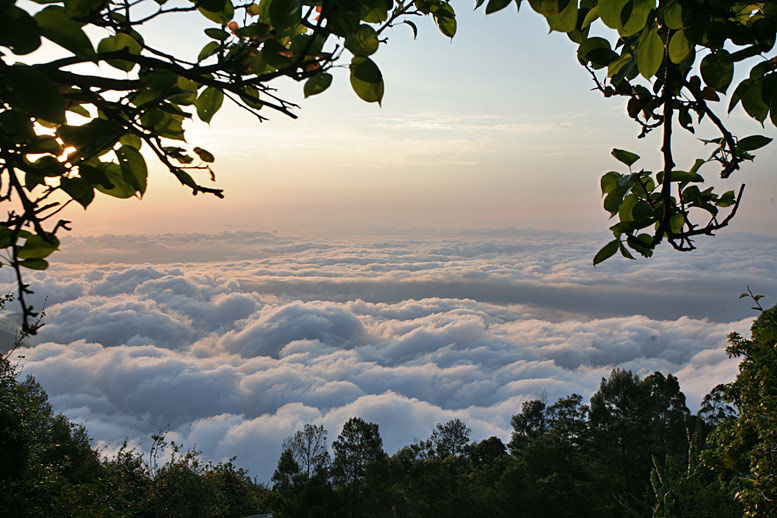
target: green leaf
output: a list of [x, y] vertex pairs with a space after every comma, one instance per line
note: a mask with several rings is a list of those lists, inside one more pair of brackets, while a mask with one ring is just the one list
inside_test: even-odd
[[656, 6], [656, 0], [633, 0], [633, 6], [629, 17], [620, 31], [621, 36], [627, 37], [639, 33], [645, 28], [647, 19], [649, 14]]
[[142, 146], [142, 141], [139, 136], [132, 133], [125, 133], [118, 141], [123, 145], [130, 146], [134, 148], [139, 150]]
[[320, 73], [309, 78], [306, 82], [303, 88], [303, 91], [305, 98], [318, 94], [326, 90], [331, 84], [334, 77], [328, 73]]
[[416, 24], [411, 21], [407, 20], [403, 20], [405, 21], [401, 22], [409, 26], [412, 30], [414, 39], [416, 39], [418, 34], [418, 29], [416, 25]]
[[293, 23], [291, 19], [300, 9], [300, 0], [270, 0], [269, 13], [271, 22], [273, 26], [278, 27], [284, 26]]
[[0, 132], [11, 137], [13, 139], [19, 141], [27, 140], [35, 138], [35, 133], [33, 123], [29, 116], [17, 110], [5, 110], [0, 113]]
[[32, 17], [24, 10], [15, 6], [9, 6], [4, 8], [0, 8], [0, 46], [8, 47], [15, 55], [22, 55], [30, 53], [39, 48], [41, 44], [40, 34], [36, 23]]
[[274, 39], [266, 41], [262, 49], [262, 58], [265, 63], [277, 69], [281, 69], [290, 66], [293, 62], [291, 58], [288, 54], [290, 50]]
[[625, 188], [618, 186], [609, 193], [605, 198], [603, 205], [604, 209], [608, 211], [612, 217], [618, 212], [624, 196], [627, 191]]
[[0, 249], [4, 249], [12, 245], [14, 241], [13, 235], [10, 229], [4, 225], [0, 225]]
[[593, 265], [595, 266], [600, 263], [604, 261], [612, 256], [618, 251], [620, 244], [619, 240], [616, 239], [606, 244], [595, 256], [593, 260]]
[[203, 31], [207, 36], [213, 39], [220, 41], [224, 41], [229, 37], [229, 33], [223, 29], [213, 28], [208, 28]]
[[183, 123], [184, 116], [179, 114], [174, 114], [158, 108], [155, 108], [143, 114], [140, 119], [141, 124], [153, 132], [162, 137], [178, 140], [184, 140]]
[[608, 65], [608, 77], [613, 77], [619, 74], [627, 64], [633, 63], [633, 57], [630, 53], [626, 53]]
[[214, 163], [215, 159], [214, 155], [208, 151], [200, 147], [194, 147], [193, 150], [203, 162], [210, 163]]
[[198, 7], [198, 11], [206, 18], [218, 24], [225, 25], [234, 17], [234, 7], [231, 1], [227, 0], [223, 3], [223, 7], [219, 10], [208, 10], [202, 7]]
[[485, 11], [487, 15], [502, 10], [510, 4], [512, 0], [489, 0], [486, 6], [486, 11]]
[[181, 163], [185, 164], [189, 164], [193, 162], [193, 158], [187, 154], [185, 149], [181, 147], [175, 146], [163, 146], [163, 150], [167, 156]]
[[619, 172], [611, 171], [602, 176], [600, 182], [601, 190], [603, 195], [610, 193], [616, 186], [617, 188], [618, 181], [622, 175]]
[[64, 165], [57, 160], [53, 155], [45, 155], [32, 162], [24, 161], [26, 166], [25, 171], [33, 171], [41, 174], [44, 176], [52, 177], [61, 176], [65, 171]]
[[582, 42], [579, 46], [577, 51], [578, 59], [582, 65], [590, 61], [597, 68], [602, 68], [618, 58], [618, 54], [611, 50], [609, 41], [601, 37], [591, 37]]
[[590, 9], [586, 15], [583, 21], [582, 25], [582, 29], [586, 29], [597, 19], [599, 19], [599, 10], [598, 5]]
[[436, 22], [438, 27], [441, 33], [450, 38], [454, 37], [457, 31], [457, 22], [456, 18], [447, 16], [445, 17], [435, 17]]
[[51, 243], [38, 235], [32, 235], [27, 237], [24, 245], [18, 250], [18, 257], [22, 259], [38, 259], [46, 257], [58, 249], [59, 241], [56, 237], [51, 236]]
[[699, 202], [700, 198], [700, 191], [698, 187], [694, 185], [691, 185], [682, 190], [681, 196], [681, 200], [685, 203]]
[[127, 182], [122, 173], [121, 169], [117, 164], [104, 162], [100, 162], [96, 169], [102, 174], [110, 186], [100, 183], [95, 184], [96, 189], [104, 193], [117, 198], [124, 199], [133, 197], [136, 193], [136, 189]]
[[107, 3], [107, 0], [64, 0], [66, 14], [72, 18], [76, 18], [87, 17], [93, 13], [105, 7]]
[[774, 139], [761, 135], [752, 135], [739, 140], [737, 143], [737, 150], [747, 152], [756, 150], [761, 148], [765, 146], [770, 143]]
[[733, 190], [727, 191], [722, 195], [719, 198], [715, 203], [718, 207], [727, 207], [732, 205], [736, 203], [734, 191]]
[[345, 40], [345, 47], [355, 55], [360, 56], [369, 56], [377, 51], [379, 44], [377, 32], [370, 25], [362, 24], [356, 32], [348, 36]]
[[193, 3], [196, 3], [197, 7], [213, 12], [218, 12], [222, 11], [225, 7], [225, 0], [193, 0]]
[[178, 180], [184, 185], [194, 189], [197, 187], [197, 184], [189, 174], [181, 169], [177, 169], [173, 172]]
[[663, 19], [665, 23], [670, 29], [675, 30], [683, 29], [684, 25], [682, 15], [682, 8], [679, 2], [674, 2], [664, 11], [663, 15]]
[[41, 35], [73, 53], [75, 56], [90, 58], [94, 57], [95, 53], [94, 49], [89, 39], [84, 32], [80, 24], [76, 22], [65, 12], [65, 8], [58, 6], [49, 6], [36, 14], [35, 19], [41, 31]]
[[777, 126], [777, 94], [772, 94], [769, 113], [771, 122], [775, 126]]
[[769, 111], [769, 106], [767, 106], [763, 99], [762, 92], [762, 81], [750, 81], [742, 97], [742, 103], [745, 110], [751, 117], [763, 123]]
[[693, 165], [690, 170], [691, 173], [697, 173], [697, 172], [706, 162], [705, 160], [701, 159], [696, 159]]
[[638, 200], [631, 210], [632, 217], [636, 222], [643, 220], [649, 220], [648, 224], [651, 224], [649, 218], [652, 218], [653, 212], [650, 206], [646, 201], [642, 200]]
[[681, 232], [683, 227], [685, 223], [685, 217], [681, 214], [673, 214], [670, 219], [670, 228], [672, 233], [677, 234]]
[[569, 3], [573, 1], [575, 2], [578, 0], [529, 0], [531, 7], [538, 13], [548, 18], [556, 16], [568, 7]]
[[44, 175], [30, 171], [25, 172], [25, 187], [29, 192], [37, 186], [44, 184]]
[[[108, 53], [124, 51], [129, 54], [139, 55], [142, 49], [140, 43], [127, 33], [120, 33], [105, 38], [98, 43], [98, 53]], [[132, 61], [116, 59], [111, 59], [106, 62], [115, 68], [125, 71], [130, 71], [136, 65]]]
[[82, 106], [77, 104], [75, 104], [67, 107], [67, 111], [80, 115], [83, 117], [91, 117], [91, 116], [88, 110]]
[[701, 74], [705, 84], [719, 92], [725, 92], [728, 88], [733, 78], [734, 70], [734, 64], [730, 61], [728, 52], [722, 49], [714, 53], [705, 56], [701, 62], [700, 67]]
[[647, 234], [641, 234], [636, 237], [632, 236], [628, 236], [627, 241], [628, 245], [633, 249], [640, 253], [643, 257], [652, 257], [653, 251], [650, 245], [652, 240], [651, 236]]
[[70, 161], [74, 162], [81, 158], [92, 158], [107, 153], [125, 132], [124, 128], [118, 123], [102, 119], [94, 119], [82, 126], [73, 126], [63, 125], [58, 128], [57, 132], [60, 138], [67, 144], [76, 148], [75, 153], [70, 156]]
[[350, 82], [355, 93], [363, 100], [367, 102], [381, 102], [384, 92], [384, 84], [380, 70], [374, 62], [367, 57], [355, 56], [352, 60], [350, 66]]
[[364, 21], [368, 23], [382, 23], [388, 19], [388, 10], [384, 7], [369, 7], [363, 5], [360, 11], [360, 20]]
[[44, 270], [48, 268], [49, 263], [43, 259], [34, 258], [32, 259], [27, 259], [19, 262], [20, 265], [26, 268], [37, 270]]
[[551, 31], [557, 31], [567, 33], [575, 30], [577, 24], [578, 12], [577, 0], [572, 0], [567, 5], [567, 6], [556, 15], [546, 18]]
[[259, 98], [259, 93], [257, 89], [251, 86], [248, 86], [243, 89], [240, 94], [241, 100], [249, 106], [258, 110], [262, 108], [263, 104]]
[[94, 187], [88, 182], [80, 178], [62, 178], [60, 181], [60, 188], [86, 209], [94, 199]]
[[630, 222], [635, 220], [632, 214], [632, 210], [637, 202], [637, 197], [633, 194], [629, 194], [625, 196], [619, 208], [619, 217], [620, 221], [625, 222]]
[[622, 243], [619, 243], [619, 249], [620, 251], [622, 256], [628, 259], [634, 260], [635, 259], [631, 253], [628, 250]]
[[664, 58], [664, 44], [660, 37], [655, 29], [652, 29], [641, 36], [637, 49], [637, 67], [641, 75], [647, 79], [651, 79], [659, 70]]
[[112, 186], [106, 174], [106, 166], [117, 167], [116, 165], [97, 161], [91, 161], [88, 163], [84, 163], [79, 166], [78, 175], [82, 179], [93, 186], [102, 185], [109, 188]]
[[183, 116], [173, 114], [158, 108], [154, 108], [145, 113], [141, 117], [141, 124], [146, 128], [158, 135], [162, 137], [179, 140], [185, 140], [182, 126]]
[[130, 186], [132, 186], [142, 196], [146, 190], [148, 173], [146, 164], [144, 159], [136, 148], [128, 146], [123, 146], [115, 151], [124, 178]]
[[621, 15], [623, 9], [630, 0], [599, 0], [598, 5], [599, 15], [604, 24], [613, 29], [621, 30], [623, 23]]
[[55, 156], [61, 155], [64, 150], [64, 147], [60, 145], [54, 137], [47, 135], [40, 135], [32, 138], [30, 143], [27, 148], [27, 152], [32, 153], [50, 153]]
[[700, 175], [694, 172], [689, 172], [676, 170], [672, 170], [670, 174], [670, 181], [675, 182], [687, 183], [692, 182], [703, 182], [704, 178]]
[[616, 159], [630, 167], [632, 165], [638, 160], [639, 160], [640, 156], [636, 154], [622, 149], [614, 148], [611, 152], [612, 156], [616, 158]]
[[[357, 30], [363, 16], [368, 22], [381, 12], [385, 13], [385, 8], [377, 9], [378, 13], [376, 13], [372, 10], [367, 9], [364, 15], [356, 3], [349, 5], [346, 2], [328, 3], [327, 16], [329, 27], [333, 33], [339, 36], [345, 37], [349, 34]], [[430, 13], [427, 10], [425, 14]]]
[[443, 3], [433, 14], [435, 22], [437, 25], [441, 33], [450, 38], [453, 38], [457, 30], [457, 23], [454, 10], [449, 4]]
[[676, 64], [682, 63], [690, 53], [690, 44], [683, 30], [678, 30], [671, 37], [668, 47], [668, 54], [671, 61]]
[[198, 117], [207, 124], [222, 105], [224, 96], [222, 91], [213, 87], [206, 87], [198, 97], [195, 103]]
[[199, 62], [217, 53], [221, 47], [220, 43], [215, 41], [209, 42], [203, 47], [198, 55], [197, 61]]
[[46, 74], [24, 66], [15, 66], [9, 71], [3, 71], [5, 86], [27, 111], [31, 115], [53, 123], [65, 123], [65, 101], [57, 85]]
[[742, 99], [750, 85], [752, 81], [749, 79], [745, 79], [737, 86], [733, 93], [732, 93], [727, 111], [730, 113], [739, 103]]

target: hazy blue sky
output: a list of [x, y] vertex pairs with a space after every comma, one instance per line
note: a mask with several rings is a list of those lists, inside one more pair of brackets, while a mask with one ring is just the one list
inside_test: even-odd
[[[544, 20], [525, 5], [517, 16], [513, 6], [488, 17], [467, 2], [457, 2], [459, 31], [452, 41], [440, 34], [430, 21], [422, 20], [417, 41], [405, 25], [389, 32], [389, 42], [375, 56], [387, 84], [382, 108], [361, 102], [350, 89], [347, 66], [335, 71], [335, 83], [325, 94], [303, 100], [299, 83], [279, 83], [280, 92], [301, 104], [299, 121], [270, 113], [272, 121], [259, 125], [251, 116], [232, 107], [224, 108], [210, 125], [191, 123], [189, 141], [215, 152], [218, 183], [226, 189], [227, 200], [194, 198], [156, 166], [144, 202], [100, 199], [84, 214], [72, 210], [78, 234], [137, 231], [213, 231], [223, 229], [294, 229], [517, 226], [579, 231], [605, 229], [607, 220], [599, 199], [598, 178], [619, 165], [608, 153], [613, 146], [641, 152], [646, 169], [660, 164], [656, 138], [636, 142], [637, 127], [628, 120], [621, 99], [605, 99], [594, 90], [587, 72], [576, 61], [573, 44], [557, 33], [548, 35]], [[750, 183], [736, 229], [775, 233], [772, 217], [777, 180], [773, 172], [777, 154], [771, 145], [733, 181]], [[151, 27], [148, 40], [187, 55], [196, 54], [202, 26], [183, 23]], [[694, 138], [682, 137], [676, 152], [680, 166], [705, 152]], [[730, 118], [733, 126], [745, 134], [765, 132], [737, 111]], [[771, 126], [764, 131], [774, 137]]]

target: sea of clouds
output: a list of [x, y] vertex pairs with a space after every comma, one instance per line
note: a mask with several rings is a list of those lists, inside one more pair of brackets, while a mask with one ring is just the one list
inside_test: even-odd
[[[428, 437], [435, 424], [458, 416], [471, 426], [473, 440], [495, 435], [509, 440], [511, 417], [526, 399], [544, 398], [550, 401], [573, 392], [589, 397], [615, 366], [646, 375], [656, 370], [677, 375], [693, 410], [711, 388], [736, 376], [736, 363], [724, 354], [728, 332], [746, 333], [755, 314], [738, 295], [749, 285], [773, 302], [777, 291], [777, 238], [739, 233], [704, 241], [700, 250], [689, 255], [662, 251], [649, 261], [612, 260], [593, 269], [590, 259], [607, 236], [503, 230], [430, 237], [420, 234], [306, 238], [273, 233], [245, 232], [211, 235], [104, 236], [67, 239], [49, 271], [29, 274], [36, 307], [45, 304], [45, 325], [28, 346], [17, 350], [24, 373], [32, 375], [46, 388], [55, 409], [84, 424], [98, 445], [109, 455], [126, 439], [142, 448], [150, 445], [150, 435], [169, 427], [169, 437], [200, 449], [211, 459], [222, 460], [233, 456], [261, 480], [268, 480], [277, 462], [282, 440], [307, 423], [325, 424], [333, 440], [346, 419], [354, 415], [378, 423], [389, 454], [408, 442]], [[0, 273], [8, 291], [14, 286], [5, 268]]]

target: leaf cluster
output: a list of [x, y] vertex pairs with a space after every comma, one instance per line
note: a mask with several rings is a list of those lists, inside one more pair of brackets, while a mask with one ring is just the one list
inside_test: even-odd
[[761, 314], [751, 327], [751, 338], [747, 339], [734, 332], [729, 337], [729, 345], [726, 350], [730, 357], [741, 359], [737, 379], [725, 388], [725, 399], [733, 403], [739, 410], [733, 419], [724, 420], [714, 433], [714, 449], [708, 452], [705, 460], [711, 465], [720, 467], [720, 476], [728, 478], [727, 485], [744, 507], [745, 516], [769, 516], [777, 513], [777, 461], [774, 447], [777, 442], [777, 306], [764, 310], [759, 306], [760, 295], [754, 295], [748, 290], [744, 295], [752, 298]]
[[[614, 237], [594, 257], [594, 265], [618, 253], [633, 259], [632, 251], [648, 258], [664, 239], [676, 250], [693, 250], [695, 236], [710, 235], [729, 224], [740, 204], [744, 187], [722, 191], [702, 185], [709, 180], [706, 164], [717, 164], [720, 177], [727, 180], [744, 162], [753, 160], [753, 153], [773, 140], [760, 134], [737, 138], [719, 116], [717, 104], [728, 94], [727, 113], [741, 105], [746, 114], [763, 125], [767, 118], [777, 125], [777, 55], [773, 54], [777, 29], [777, 3], [740, 0], [528, 0], [530, 7], [545, 18], [551, 31], [564, 32], [577, 47], [578, 62], [589, 71], [598, 90], [606, 97], [625, 97], [628, 115], [640, 126], [640, 138], [655, 130], [661, 130], [662, 167], [657, 171], [630, 169], [639, 156], [616, 148], [612, 154], [629, 168], [629, 173], [607, 172], [601, 180], [604, 208], [617, 222], [610, 227]], [[713, 149], [710, 154], [695, 161], [687, 170], [677, 168], [672, 155], [673, 125], [694, 134], [706, 119], [717, 135], [699, 140]], [[510, 2], [491, 0], [486, 7], [487, 14], [505, 8]]]

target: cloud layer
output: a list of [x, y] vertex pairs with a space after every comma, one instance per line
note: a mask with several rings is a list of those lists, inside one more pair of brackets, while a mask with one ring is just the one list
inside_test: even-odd
[[[729, 331], [746, 332], [753, 314], [735, 296], [748, 284], [766, 295], [777, 293], [775, 239], [741, 237], [715, 242], [715, 248], [684, 256], [661, 254], [648, 263], [615, 262], [595, 269], [589, 266], [597, 239], [514, 231], [425, 240], [379, 236], [360, 240], [309, 240], [257, 233], [240, 233], [212, 236], [103, 237], [74, 240], [64, 248], [87, 250], [92, 261], [96, 254], [103, 265], [84, 263], [73, 251], [52, 271], [33, 275], [32, 287], [39, 303], [46, 299], [46, 325], [29, 348], [22, 349], [24, 372], [36, 376], [50, 394], [54, 408], [87, 425], [92, 436], [109, 451], [126, 438], [147, 446], [149, 435], [169, 425], [172, 438], [197, 447], [214, 460], [238, 455], [238, 462], [266, 481], [277, 461], [281, 441], [309, 421], [326, 425], [333, 440], [345, 420], [355, 414], [379, 424], [387, 451], [428, 436], [435, 423], [459, 416], [473, 428], [473, 438], [509, 437], [509, 420], [525, 399], [543, 397], [552, 400], [575, 391], [589, 397], [615, 366], [647, 374], [655, 370], [676, 373], [693, 406], [716, 384], [734, 378], [736, 365], [723, 351]], [[107, 263], [123, 257], [126, 263]]]

